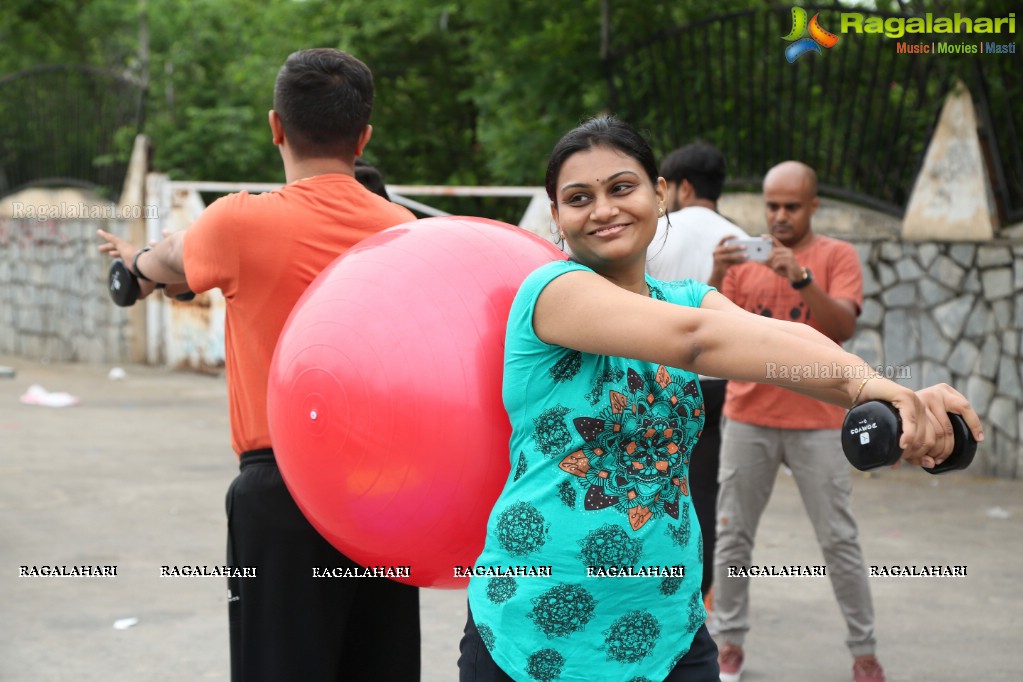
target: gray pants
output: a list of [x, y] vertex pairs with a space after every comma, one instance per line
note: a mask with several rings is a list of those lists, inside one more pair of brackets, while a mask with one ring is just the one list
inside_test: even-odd
[[715, 595], [713, 617], [720, 637], [724, 642], [741, 645], [749, 628], [749, 578], [728, 576], [728, 566], [750, 566], [756, 531], [773, 489], [779, 467], [783, 462], [791, 469], [826, 562], [828, 576], [848, 628], [847, 644], [853, 656], [873, 654], [875, 647], [873, 627], [874, 616], [866, 567], [857, 537], [857, 527], [849, 506], [851, 487], [849, 465], [841, 450], [839, 430], [795, 430], [761, 427], [731, 420], [723, 420], [717, 515], [717, 544], [715, 554]]

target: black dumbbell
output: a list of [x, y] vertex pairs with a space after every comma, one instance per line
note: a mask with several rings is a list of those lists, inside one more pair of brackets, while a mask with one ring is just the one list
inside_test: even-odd
[[141, 292], [138, 278], [130, 271], [122, 259], [115, 259], [111, 264], [108, 276], [108, 291], [114, 303], [122, 308], [134, 305]]
[[[897, 410], [889, 403], [875, 400], [865, 402], [849, 411], [844, 420], [841, 436], [843, 450], [851, 465], [862, 471], [893, 465], [901, 458], [902, 454], [899, 443], [902, 433], [901, 419]], [[947, 413], [954, 430], [954, 446], [951, 454], [940, 465], [924, 470], [929, 473], [936, 474], [967, 468], [974, 459], [977, 443], [962, 417], [957, 414]]]
[[[108, 276], [108, 289], [111, 297], [115, 304], [121, 307], [133, 306], [141, 294], [141, 290], [138, 278], [132, 273], [122, 259], [115, 259], [111, 265]], [[194, 292], [187, 290], [174, 296], [177, 301], [188, 302], [195, 298]], [[166, 286], [159, 282], [155, 287], [160, 290]]]

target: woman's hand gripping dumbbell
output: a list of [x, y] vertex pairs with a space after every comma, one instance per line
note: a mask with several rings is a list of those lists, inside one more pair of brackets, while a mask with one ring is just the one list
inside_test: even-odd
[[[861, 402], [847, 413], [841, 432], [843, 450], [851, 465], [862, 471], [896, 464], [904, 455], [902, 420], [899, 411], [889, 402], [875, 399]], [[932, 474], [965, 469], [972, 463], [976, 451], [978, 438], [983, 439], [979, 419], [963, 396], [947, 385], [937, 385], [916, 393], [924, 404], [938, 442], [935, 447], [947, 453], [936, 466], [923, 468]]]

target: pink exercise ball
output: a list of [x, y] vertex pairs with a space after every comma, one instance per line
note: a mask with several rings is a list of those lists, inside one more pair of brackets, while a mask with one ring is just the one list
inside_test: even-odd
[[285, 482], [307, 519], [332, 545], [364, 567], [408, 567], [408, 576], [390, 570], [392, 579], [423, 587], [455, 588], [464, 586], [468, 579], [455, 576], [455, 567], [472, 565], [482, 549], [489, 512], [508, 477], [510, 425], [502, 403], [503, 352], [509, 307], [524, 277], [539, 266], [566, 257], [555, 245], [518, 227], [481, 218], [449, 217], [425, 219], [396, 226], [364, 240], [325, 269], [299, 300], [280, 336], [271, 367], [268, 390], [268, 412], [272, 442]]

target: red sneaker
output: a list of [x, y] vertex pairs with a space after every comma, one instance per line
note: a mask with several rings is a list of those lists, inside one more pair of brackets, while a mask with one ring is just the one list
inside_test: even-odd
[[886, 678], [882, 667], [874, 655], [865, 655], [854, 658], [853, 673], [853, 678], [854, 682], [885, 682]]
[[738, 645], [725, 643], [719, 650], [719, 655], [718, 659], [720, 674], [719, 678], [721, 682], [739, 682], [744, 663], [744, 657], [742, 647]]

